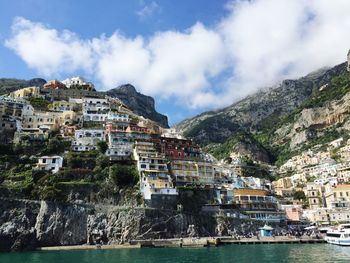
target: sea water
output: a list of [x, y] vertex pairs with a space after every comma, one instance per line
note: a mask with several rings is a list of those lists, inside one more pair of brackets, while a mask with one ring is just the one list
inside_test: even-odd
[[181, 262], [185, 263], [196, 262], [206, 263], [233, 262], [241, 262], [245, 263], [264, 262], [272, 263], [293, 262], [321, 263], [326, 262], [350, 262], [350, 247], [343, 247], [327, 244], [260, 244], [258, 245], [229, 245], [217, 247], [203, 248], [155, 248], [103, 250], [55, 251], [30, 252], [14, 253], [0, 253], [0, 263], [101, 263], [129, 263], [133, 262], [138, 263], [151, 263], [155, 262], [160, 263], [176, 263]]

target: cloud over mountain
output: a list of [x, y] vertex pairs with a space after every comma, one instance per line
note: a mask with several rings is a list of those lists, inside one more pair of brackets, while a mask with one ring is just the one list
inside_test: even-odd
[[129, 82], [137, 86], [144, 93], [164, 99], [175, 99], [190, 108], [213, 107], [224, 106], [267, 85], [270, 85], [282, 79], [300, 76], [324, 66], [330, 66], [343, 61], [346, 52], [350, 45], [350, 17], [348, 13], [350, 2], [346, 0], [291, 1], [285, 0], [257, 0], [253, 1], [236, 1], [228, 4], [229, 14], [221, 19], [215, 26], [208, 27], [199, 22], [184, 31], [162, 31], [148, 37], [140, 36], [130, 38], [117, 31], [110, 36], [102, 35], [87, 40], [68, 30], [59, 31], [41, 23], [30, 21], [21, 17], [14, 20], [11, 37], [4, 44], [13, 50], [31, 67], [47, 77], [76, 72], [82, 72], [101, 83], [105, 89]]

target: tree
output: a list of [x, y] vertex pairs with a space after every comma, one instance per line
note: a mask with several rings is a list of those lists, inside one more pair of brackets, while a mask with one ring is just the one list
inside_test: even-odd
[[298, 190], [300, 191], [296, 191], [293, 195], [293, 199], [296, 200], [306, 200], [306, 197], [304, 191]]
[[100, 152], [103, 154], [105, 154], [105, 152], [106, 152], [108, 148], [108, 144], [104, 141], [99, 141], [97, 144]]
[[110, 178], [113, 182], [119, 186], [131, 186], [135, 185], [138, 181], [138, 176], [139, 178], [138, 172], [135, 166], [125, 165], [119, 165], [115, 164], [110, 167]]
[[64, 141], [57, 138], [53, 138], [51, 139], [50, 139], [47, 145], [46, 149], [44, 149], [43, 154], [56, 154], [63, 153], [65, 149], [65, 145], [66, 146]]

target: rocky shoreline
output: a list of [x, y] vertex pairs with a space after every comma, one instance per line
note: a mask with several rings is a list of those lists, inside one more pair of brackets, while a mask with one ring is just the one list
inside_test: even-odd
[[59, 246], [94, 245], [119, 245], [128, 244], [132, 240], [149, 240], [194, 237], [222, 236], [231, 234], [233, 229], [237, 234], [254, 233], [261, 224], [242, 221], [211, 213], [198, 212], [194, 213], [170, 210], [161, 210], [142, 207], [105, 205], [106, 204], [89, 204], [63, 203], [43, 201], [10, 199], [0, 198], [0, 251], [23, 251], [34, 250], [39, 247]]

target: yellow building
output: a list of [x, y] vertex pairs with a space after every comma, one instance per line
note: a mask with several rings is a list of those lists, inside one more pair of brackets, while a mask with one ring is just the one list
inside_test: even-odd
[[284, 197], [292, 197], [294, 193], [294, 191], [292, 181], [290, 177], [285, 177], [273, 182], [272, 185], [273, 183], [274, 190], [277, 196], [278, 195]]
[[336, 186], [331, 188], [331, 193], [327, 199], [327, 207], [332, 208], [349, 208], [350, 206], [350, 184], [341, 184], [340, 185], [336, 185]]
[[273, 182], [273, 186], [276, 188], [283, 188], [281, 189], [291, 188], [292, 186], [292, 181], [290, 177], [285, 177]]
[[277, 204], [276, 200], [273, 196], [269, 196], [269, 194], [267, 191], [259, 189], [242, 188], [240, 189], [234, 189], [233, 192], [234, 197], [236, 204], [238, 204], [242, 209], [253, 210], [276, 210], [277, 208]]
[[53, 103], [49, 105], [49, 110], [54, 111], [73, 111], [77, 104], [72, 102], [62, 101], [54, 101]]
[[24, 106], [25, 108], [25, 103], [23, 100], [19, 99], [15, 99], [5, 96], [0, 96], [0, 116], [7, 116], [16, 117], [18, 118], [22, 117]]
[[45, 112], [37, 111], [32, 112], [34, 113], [24, 115], [22, 121], [22, 127], [25, 128], [39, 128], [49, 130], [54, 130], [59, 128], [59, 126], [64, 125], [72, 124], [74, 120], [75, 122], [76, 117], [76, 113], [72, 111], [58, 112], [53, 112], [49, 111]]
[[308, 200], [309, 206], [312, 209], [320, 208], [325, 206], [322, 199], [324, 195], [325, 190], [324, 189], [322, 186], [315, 183], [308, 183], [306, 187], [306, 196]]
[[40, 88], [38, 87], [34, 87], [28, 87], [17, 90], [10, 93], [10, 97], [12, 98], [29, 97], [39, 97], [40, 95]]
[[197, 162], [185, 160], [173, 160], [171, 163], [171, 169], [172, 173], [175, 178], [177, 185], [198, 184], [211, 186], [214, 182], [214, 169], [212, 163], [202, 162]]

